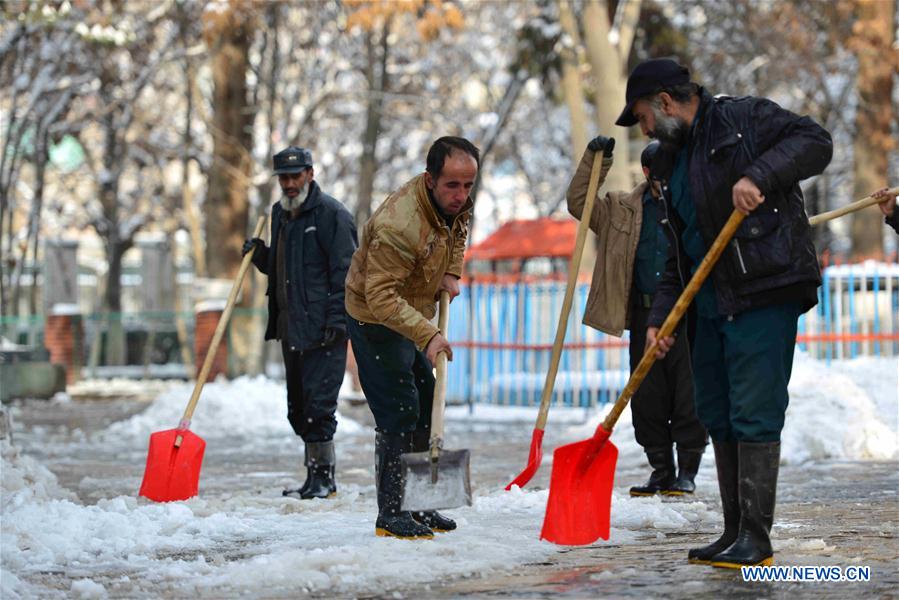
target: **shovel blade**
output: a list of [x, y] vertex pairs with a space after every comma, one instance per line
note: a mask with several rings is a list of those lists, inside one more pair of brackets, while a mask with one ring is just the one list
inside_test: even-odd
[[446, 450], [440, 452], [437, 464], [437, 482], [432, 484], [432, 470], [429, 452], [409, 453], [401, 455], [404, 481], [401, 509], [405, 511], [423, 511], [454, 508], [472, 505], [470, 474], [470, 454], [468, 450]]
[[[153, 433], [150, 437], [148, 455], [143, 480], [138, 494], [157, 502], [185, 500], [198, 494], [199, 477], [206, 443], [202, 438], [186, 429], [172, 429]], [[178, 435], [182, 436], [182, 444], [178, 447], [174, 446]]]
[[544, 429], [535, 428], [532, 434], [532, 438], [529, 452], [528, 461], [523, 471], [506, 486], [505, 490], [508, 491], [515, 485], [522, 488], [530, 481], [538, 469], [542, 461], [542, 444], [544, 433]]
[[618, 451], [601, 425], [594, 436], [587, 440], [559, 447], [554, 451], [548, 503], [540, 538], [561, 545], [585, 545], [593, 543], [599, 538], [609, 539], [611, 496]]

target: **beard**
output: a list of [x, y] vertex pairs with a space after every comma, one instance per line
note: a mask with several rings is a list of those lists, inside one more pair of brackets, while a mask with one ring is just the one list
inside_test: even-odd
[[665, 115], [659, 108], [654, 106], [651, 108], [655, 122], [655, 127], [651, 137], [655, 138], [664, 146], [671, 150], [680, 150], [686, 144], [688, 132], [688, 127], [687, 123], [674, 116]]
[[304, 201], [308, 193], [309, 185], [308, 180], [299, 190], [297, 194], [292, 197], [287, 194], [285, 189], [281, 192], [285, 192], [281, 201], [282, 207], [288, 211], [292, 211], [300, 207]]

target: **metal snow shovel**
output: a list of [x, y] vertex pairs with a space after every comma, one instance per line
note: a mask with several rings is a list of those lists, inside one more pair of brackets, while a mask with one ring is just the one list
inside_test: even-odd
[[[185, 500], [198, 494], [198, 483], [206, 442], [189, 430], [191, 418], [212, 365], [216, 353], [228, 323], [243, 280], [256, 248], [244, 256], [233, 284], [223, 313], [219, 320], [188, 404], [177, 428], [153, 433], [150, 437], [147, 461], [139, 495], [158, 502]], [[263, 216], [258, 220], [253, 237], [261, 237], [267, 217]]]
[[595, 199], [603, 158], [611, 155], [614, 148], [614, 139], [610, 139], [603, 153], [595, 153], [589, 181], [586, 199], [577, 231], [575, 247], [569, 265], [566, 290], [558, 323], [549, 366], [541, 396], [541, 402], [532, 436], [527, 465], [505, 488], [508, 492], [514, 484], [522, 488], [529, 482], [540, 466], [542, 459], [542, 443], [555, 381], [559, 365], [581, 261]]
[[[611, 496], [618, 451], [609, 437], [620, 415], [656, 360], [657, 343], [648, 348], [605, 420], [598, 426], [592, 438], [555, 449], [547, 508], [540, 538], [561, 545], [580, 545], [591, 544], [599, 538], [609, 539]], [[734, 210], [710, 248], [658, 332], [657, 339], [671, 336], [684, 313], [744, 218], [741, 212]]]
[[[873, 205], [878, 204], [882, 201], [872, 196], [867, 197], [837, 209], [816, 215], [809, 218], [810, 225], [816, 225], [845, 215]], [[899, 187], [895, 187], [886, 191], [893, 196], [899, 195]]]
[[[430, 449], [426, 452], [407, 453], [400, 456], [405, 480], [401, 508], [406, 511], [422, 511], [453, 508], [472, 505], [470, 477], [470, 450], [443, 450], [443, 437], [447, 368], [447, 355], [442, 352], [437, 355], [436, 378], [431, 418]], [[443, 291], [440, 296], [438, 326], [441, 333], [446, 336], [449, 310], [449, 292]]]

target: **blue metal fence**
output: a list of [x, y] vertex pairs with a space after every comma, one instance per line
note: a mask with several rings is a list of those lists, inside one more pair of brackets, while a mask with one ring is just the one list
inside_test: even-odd
[[[513, 283], [476, 283], [463, 286], [461, 294], [451, 305], [449, 339], [454, 349], [454, 360], [450, 363], [447, 395], [450, 402], [484, 403], [500, 405], [535, 406], [539, 403], [565, 289], [564, 281], [522, 281]], [[818, 305], [800, 318], [797, 341], [799, 347], [814, 357], [828, 360], [867, 355], [899, 356], [899, 264], [871, 263], [831, 266], [824, 270]], [[586, 407], [614, 401], [629, 376], [628, 333], [619, 339], [588, 328], [581, 323], [589, 287], [586, 281], [577, 285], [573, 311], [569, 320], [562, 357], [553, 395], [553, 404]]]

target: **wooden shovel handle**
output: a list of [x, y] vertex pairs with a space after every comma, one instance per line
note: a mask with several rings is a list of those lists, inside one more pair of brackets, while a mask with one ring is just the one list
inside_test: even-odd
[[[191, 396], [178, 428], [186, 428], [191, 419], [203, 387], [206, 381], [222, 337], [226, 329], [244, 278], [255, 251], [255, 246], [252, 251], [244, 255], [237, 275], [233, 283], [224, 311], [218, 322], [203, 364], [199, 373]], [[258, 238], [262, 236], [267, 216], [263, 215], [258, 218], [253, 237]], [[175, 446], [180, 445], [181, 436], [177, 436]]]
[[[671, 336], [688, 307], [706, 279], [726, 246], [745, 217], [740, 211], [734, 210], [710, 248], [658, 332], [657, 339]], [[656, 342], [647, 350], [622, 391], [613, 407], [602, 424], [604, 430], [610, 433], [627, 404], [656, 360], [656, 353], [658, 346]]]
[[575, 247], [569, 265], [567, 282], [565, 294], [552, 349], [550, 362], [541, 396], [541, 401], [537, 418], [535, 428], [541, 430], [545, 429], [555, 381], [557, 374], [575, 290], [584, 247], [590, 222], [599, 183], [599, 178], [605, 153], [595, 152], [584, 205], [577, 231]]
[[[432, 406], [430, 441], [430, 451], [432, 459], [436, 457], [441, 448], [443, 435], [447, 371], [447, 356], [445, 352], [440, 352], [437, 356], [435, 389]], [[439, 306], [438, 327], [442, 336], [447, 337], [449, 310], [449, 292], [443, 290], [440, 295]]]
[[[873, 205], [878, 204], [883, 201], [872, 196], [868, 196], [864, 198], [837, 209], [816, 215], [809, 218], [810, 225], [816, 225], [845, 215]], [[888, 190], [888, 193], [894, 196], [899, 195], [899, 187], [895, 187]]]

